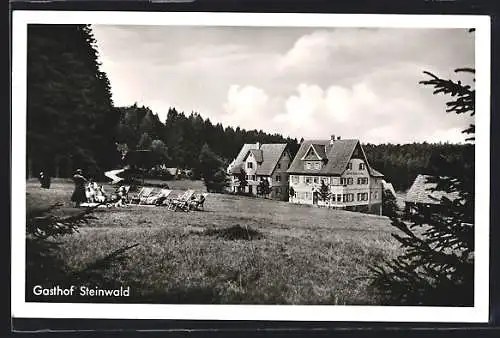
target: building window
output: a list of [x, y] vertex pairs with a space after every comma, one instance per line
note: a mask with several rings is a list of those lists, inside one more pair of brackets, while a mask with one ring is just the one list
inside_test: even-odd
[[246, 179], [249, 180], [250, 180], [250, 175], [246, 175]]
[[347, 180], [347, 184], [350, 185], [354, 184], [353, 183], [353, 178], [348, 178]]
[[281, 176], [280, 175], [276, 175], [276, 182], [281, 182]]
[[318, 177], [314, 177], [313, 180], [313, 181], [316, 185], [318, 182]]
[[354, 201], [354, 195], [355, 194], [351, 193], [349, 194], [348, 195], [348, 201], [350, 202]]
[[282, 168], [281, 167], [281, 165], [279, 162], [276, 167], [278, 169]]
[[341, 202], [342, 200], [342, 195], [341, 194], [337, 194], [337, 202]]
[[378, 199], [378, 193], [376, 190], [374, 193], [374, 198], [377, 199]]
[[256, 180], [256, 175], [252, 175], [252, 180], [256, 181], [254, 180]]
[[314, 167], [317, 171], [318, 170], [320, 169], [320, 164], [321, 163], [318, 162], [314, 163]]
[[359, 170], [364, 170], [365, 168], [365, 164], [363, 163], [359, 163]]
[[311, 177], [306, 176], [305, 178], [305, 182], [306, 184], [310, 184], [311, 182]]
[[368, 178], [364, 177], [360, 178], [357, 179], [357, 184], [361, 185], [368, 184]]
[[251, 162], [247, 162], [247, 168], [253, 168], [253, 163]]
[[352, 162], [349, 162], [347, 166], [347, 170], [352, 170]]
[[294, 175], [292, 177], [291, 175], [292, 181], [292, 183], [297, 184], [299, 183], [299, 177]]
[[311, 170], [311, 163], [310, 162], [306, 162], [305, 167], [305, 168], [309, 170], [310, 168]]
[[346, 185], [347, 183], [347, 179], [345, 178], [340, 178], [340, 184], [342, 185]]
[[357, 196], [357, 201], [367, 201], [368, 199], [368, 193], [358, 193]]

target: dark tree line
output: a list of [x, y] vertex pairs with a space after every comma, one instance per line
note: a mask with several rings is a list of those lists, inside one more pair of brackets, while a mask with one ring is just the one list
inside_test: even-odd
[[160, 141], [166, 148], [167, 155], [165, 162], [167, 166], [199, 170], [199, 158], [204, 143], [227, 164], [237, 155], [244, 143], [287, 143], [293, 153], [297, 152], [299, 146], [296, 139], [286, 138], [278, 134], [269, 134], [261, 131], [229, 127], [224, 127], [219, 123], [213, 124], [208, 118], [204, 119], [199, 113], [193, 112], [188, 115], [173, 108], [169, 109], [165, 122], [161, 122], [156, 114], [146, 107], [133, 106], [119, 108], [121, 114], [120, 121], [116, 129], [116, 137], [120, 143], [126, 143], [129, 150], [140, 149], [148, 149], [155, 140]]
[[75, 167], [85, 167], [90, 174], [96, 174], [114, 165], [118, 159], [115, 144], [113, 129], [119, 118], [119, 111], [114, 108], [111, 97], [110, 84], [105, 73], [101, 71], [94, 39], [89, 25], [29, 25], [28, 30], [27, 99], [27, 172], [36, 175], [38, 170], [43, 170], [51, 176], [68, 176]]
[[[406, 191], [412, 184], [418, 174], [437, 175], [453, 175], [456, 167], [451, 165], [445, 169], [438, 164], [440, 156], [446, 156], [449, 161], [460, 166], [469, 161], [468, 153], [473, 149], [473, 144], [427, 143], [400, 144], [367, 144], [363, 145], [367, 157], [370, 164], [376, 169], [385, 175], [385, 179], [393, 184], [396, 191]], [[452, 172], [443, 172], [445, 170]]]

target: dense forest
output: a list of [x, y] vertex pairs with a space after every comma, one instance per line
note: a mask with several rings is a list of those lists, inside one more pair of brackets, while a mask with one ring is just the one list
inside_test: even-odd
[[[160, 121], [157, 114], [147, 107], [135, 105], [127, 107], [115, 107], [111, 98], [110, 83], [105, 73], [101, 71], [96, 47], [90, 25], [30, 25], [28, 29], [28, 65], [27, 174], [35, 177], [39, 170], [44, 170], [54, 177], [69, 177], [76, 167], [82, 168], [90, 175], [102, 178], [103, 172], [123, 165], [119, 150], [153, 150], [166, 166], [197, 170], [202, 149], [205, 143], [226, 165], [235, 157], [244, 143], [287, 143], [293, 156], [301, 143], [297, 139], [255, 130], [249, 130], [213, 123], [196, 112], [186, 114], [170, 107], [165, 121]], [[461, 163], [464, 152], [473, 151], [472, 145], [414, 143], [402, 145], [384, 144], [380, 145], [366, 144], [364, 148], [371, 165], [385, 175], [387, 180], [393, 183], [397, 190], [406, 190], [418, 173], [434, 173], [433, 160], [444, 154], [451, 156]]]

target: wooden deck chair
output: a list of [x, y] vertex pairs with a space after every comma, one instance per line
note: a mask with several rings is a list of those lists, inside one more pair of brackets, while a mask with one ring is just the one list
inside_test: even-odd
[[138, 204], [141, 200], [142, 197], [146, 194], [150, 194], [152, 189], [153, 188], [146, 187], [142, 187], [137, 194], [138, 195], [133, 196], [130, 201], [131, 203]]
[[172, 191], [173, 190], [167, 189], [161, 189], [160, 196], [155, 202], [155, 205], [158, 206], [165, 206], [169, 204], [169, 196], [171, 195]]
[[206, 193], [201, 193], [203, 194], [198, 194], [195, 199], [191, 199], [189, 202], [189, 209], [192, 210], [199, 210], [204, 209], [204, 203], [208, 194]]
[[146, 199], [144, 204], [149, 205], [161, 205], [167, 199], [171, 192], [171, 190], [167, 189], [162, 189], [158, 190], [154, 190]]
[[155, 188], [146, 187], [142, 192], [142, 194], [139, 198], [138, 205], [145, 204], [147, 204], [147, 199], [155, 194]]
[[189, 202], [194, 194], [196, 192], [193, 190], [187, 190], [187, 191], [177, 198], [172, 200], [171, 201], [169, 205], [169, 210], [173, 210], [176, 211], [178, 210], [189, 211]]

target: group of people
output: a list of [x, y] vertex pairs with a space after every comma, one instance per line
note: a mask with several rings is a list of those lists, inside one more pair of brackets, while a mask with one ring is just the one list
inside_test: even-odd
[[110, 201], [107, 196], [102, 185], [98, 185], [93, 179], [88, 179], [83, 176], [83, 171], [78, 168], [73, 176], [73, 180], [75, 185], [73, 193], [71, 197], [71, 201], [74, 202], [76, 207], [78, 207], [83, 203], [99, 203], [112, 202], [119, 203], [123, 204], [123, 201], [126, 197], [126, 192], [123, 191], [122, 187], [117, 190], [116, 197], [116, 201]]
[[106, 201], [106, 195], [104, 189], [102, 185], [98, 185], [95, 181], [91, 179], [88, 183], [86, 187], [86, 194], [87, 202], [90, 203], [101, 203]]

